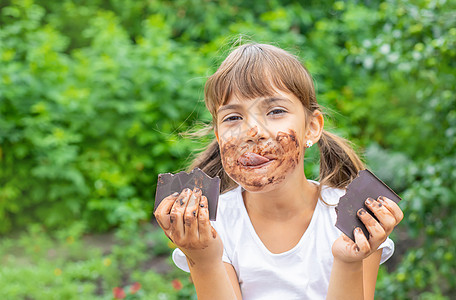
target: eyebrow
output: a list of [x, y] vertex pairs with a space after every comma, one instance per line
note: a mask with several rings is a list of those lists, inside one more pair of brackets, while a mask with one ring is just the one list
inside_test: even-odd
[[[263, 102], [259, 105], [263, 106], [267, 106], [273, 103], [278, 102], [285, 101], [291, 103], [293, 102], [289, 99], [284, 97], [275, 96], [273, 97], [264, 98], [260, 100], [255, 99], [254, 101], [259, 101]], [[220, 112], [227, 110], [234, 109], [238, 109], [242, 108], [242, 106], [238, 104], [229, 104], [223, 106], [218, 109], [217, 113], [220, 114]]]

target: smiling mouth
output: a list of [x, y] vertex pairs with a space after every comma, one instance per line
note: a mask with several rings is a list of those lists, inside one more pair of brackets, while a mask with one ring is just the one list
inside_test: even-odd
[[256, 167], [261, 167], [274, 160], [252, 152], [247, 152], [243, 154], [243, 155], [239, 157], [238, 161], [242, 166], [255, 168]]

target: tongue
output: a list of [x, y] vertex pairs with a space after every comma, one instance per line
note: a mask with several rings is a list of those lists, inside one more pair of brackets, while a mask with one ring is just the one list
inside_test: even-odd
[[246, 166], [254, 166], [263, 164], [271, 160], [269, 160], [269, 159], [260, 155], [254, 153], [248, 152], [247, 152], [240, 157], [238, 161], [243, 165]]

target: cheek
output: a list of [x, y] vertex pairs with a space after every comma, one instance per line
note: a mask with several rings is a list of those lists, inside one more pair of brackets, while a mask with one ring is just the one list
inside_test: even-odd
[[231, 144], [224, 143], [221, 149], [221, 155], [222, 163], [224, 164], [224, 168], [227, 163], [230, 163], [235, 160], [236, 152], [237, 152], [237, 148], [235, 145]]
[[240, 145], [240, 141], [237, 139], [232, 137], [232, 138], [225, 139], [220, 141], [220, 153], [223, 166], [225, 170], [232, 168], [233, 166], [237, 164], [237, 159], [240, 155], [240, 152], [242, 148]]
[[277, 143], [279, 144], [282, 151], [281, 167], [279, 171], [283, 172], [286, 170], [290, 170], [295, 168], [299, 162], [301, 158], [302, 148], [297, 135], [294, 130], [289, 130], [288, 134], [283, 132], [278, 132], [276, 139]]

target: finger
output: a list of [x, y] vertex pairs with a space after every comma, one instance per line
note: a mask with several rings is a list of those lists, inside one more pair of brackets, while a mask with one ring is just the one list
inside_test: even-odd
[[382, 196], [381, 195], [378, 199], [379, 202], [390, 211], [395, 218], [396, 220], [396, 225], [403, 219], [404, 215], [401, 209], [396, 202], [386, 197]]
[[215, 238], [217, 233], [212, 231], [212, 227], [209, 220], [208, 202], [206, 197], [202, 195], [201, 200], [199, 205], [198, 222], [199, 239], [204, 244], [209, 242], [211, 238]]
[[184, 224], [183, 217], [186, 206], [191, 195], [191, 190], [186, 187], [176, 199], [171, 210], [170, 214], [170, 218], [171, 236], [174, 241], [177, 242], [184, 237]]
[[392, 231], [396, 225], [396, 220], [392, 213], [379, 201], [377, 201], [371, 198], [367, 198], [365, 202], [366, 206], [373, 212], [381, 226], [383, 227], [386, 233], [386, 235], [389, 235]]
[[361, 229], [361, 228], [358, 227], [354, 229], [355, 245], [353, 245], [355, 252], [363, 256], [365, 256], [369, 254], [371, 250], [371, 247], [369, 242]]
[[359, 218], [364, 224], [369, 233], [369, 240], [372, 245], [378, 245], [386, 239], [386, 234], [384, 229], [377, 220], [375, 220], [373, 216], [372, 216], [363, 208], [362, 208], [358, 210], [358, 216]]
[[180, 193], [176, 192], [171, 195], [163, 199], [159, 205], [154, 213], [154, 215], [160, 227], [164, 230], [168, 230], [170, 227], [170, 212], [173, 205], [175, 201], [179, 194]]
[[201, 197], [202, 191], [198, 188], [194, 188], [193, 192], [192, 192], [184, 214], [184, 233], [187, 238], [198, 240], [198, 223], [197, 221], [199, 204]]
[[179, 194], [180, 193], [176, 192], [164, 198], [160, 203], [156, 209], [154, 213], [155, 214], [169, 214], [170, 211], [175, 201]]

